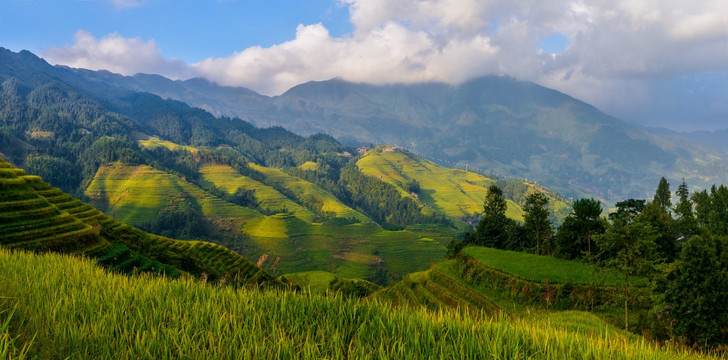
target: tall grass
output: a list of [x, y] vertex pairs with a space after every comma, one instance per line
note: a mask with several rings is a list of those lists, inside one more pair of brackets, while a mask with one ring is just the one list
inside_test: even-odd
[[277, 291], [238, 290], [216, 287], [189, 279], [172, 280], [156, 277], [130, 277], [107, 273], [87, 260], [52, 254], [31, 254], [0, 249], [0, 309], [17, 308], [13, 320], [20, 320], [14, 334], [19, 344], [25, 344], [35, 337], [29, 354], [41, 358], [182, 359], [250, 359], [273, 358], [310, 359], [570, 359], [675, 359], [701, 358], [697, 354], [675, 349], [657, 349], [648, 343], [603, 335], [595, 336], [553, 327], [546, 324], [504, 319], [476, 320], [451, 311], [429, 312], [407, 308], [394, 309], [379, 301], [361, 302], [345, 298]]
[[16, 338], [10, 334], [10, 322], [12, 319], [14, 311], [5, 310], [0, 312], [0, 359], [15, 360], [25, 359], [29, 349], [29, 345], [32, 344], [32, 340], [24, 345], [19, 350], [16, 346], [15, 342]]

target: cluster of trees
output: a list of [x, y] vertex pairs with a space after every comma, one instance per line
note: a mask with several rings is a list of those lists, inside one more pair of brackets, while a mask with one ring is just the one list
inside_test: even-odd
[[572, 212], [556, 230], [548, 219], [548, 198], [538, 193], [529, 194], [525, 199], [523, 224], [506, 217], [506, 202], [500, 188], [495, 185], [490, 187], [484, 206], [484, 216], [473, 232], [464, 234], [461, 241], [453, 241], [449, 246], [449, 254], [454, 255], [464, 246], [477, 245], [574, 259], [616, 269], [624, 275], [625, 327], [629, 326], [627, 299], [635, 294], [630, 293], [630, 278], [635, 275], [650, 280], [654, 289], [648, 301], [653, 304], [649, 324], [655, 337], [679, 339], [691, 345], [706, 347], [728, 344], [728, 241], [728, 188], [723, 185], [691, 193], [683, 180], [675, 194], [678, 202], [673, 206], [669, 182], [663, 177], [651, 202], [641, 199], [630, 199], [616, 203], [616, 210], [604, 217], [600, 201], [593, 199], [581, 199], [574, 202]]
[[353, 207], [361, 210], [385, 228], [394, 229], [402, 229], [408, 225], [429, 223], [446, 224], [451, 223], [443, 215], [435, 213], [428, 215], [423, 214], [417, 203], [409, 197], [403, 197], [398, 189], [392, 185], [361, 173], [353, 161], [342, 170], [339, 183], [345, 190], [345, 200]]

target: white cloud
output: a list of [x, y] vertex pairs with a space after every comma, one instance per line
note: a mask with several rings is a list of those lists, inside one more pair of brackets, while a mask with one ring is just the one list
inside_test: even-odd
[[165, 58], [153, 40], [144, 41], [139, 38], [125, 38], [115, 32], [100, 39], [95, 38], [91, 33], [80, 30], [75, 34], [75, 44], [60, 48], [48, 48], [42, 56], [51, 63], [95, 70], [105, 70], [126, 75], [133, 75], [137, 73], [144, 73], [159, 74], [176, 79], [188, 77], [192, 74], [185, 63], [181, 60]]
[[[123, 73], [154, 72], [173, 77], [203, 76], [222, 84], [244, 86], [266, 94], [278, 94], [302, 82], [339, 77], [350, 81], [374, 83], [437, 81], [459, 83], [480, 75], [506, 74], [552, 87], [606, 109], [634, 107], [647, 102], [651, 82], [697, 73], [728, 72], [728, 0], [555, 0], [551, 1], [533, 0], [337, 0], [348, 7], [354, 33], [334, 38], [322, 24], [299, 25], [294, 39], [269, 47], [249, 47], [226, 57], [212, 58], [187, 66], [179, 60], [165, 59], [152, 40], [126, 39], [114, 33], [98, 40], [86, 33], [78, 32], [75, 45], [49, 51], [44, 55], [57, 63], [96, 69], [104, 68]], [[567, 49], [558, 55], [546, 54], [539, 50], [540, 40], [556, 32], [565, 35], [569, 41]], [[132, 4], [133, 0], [118, 0]]]

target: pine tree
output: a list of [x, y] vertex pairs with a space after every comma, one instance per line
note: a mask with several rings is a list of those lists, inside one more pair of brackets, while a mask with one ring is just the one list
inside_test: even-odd
[[476, 229], [474, 240], [476, 244], [491, 247], [502, 249], [505, 245], [508, 238], [507, 230], [510, 220], [506, 217], [507, 203], [503, 196], [502, 190], [497, 185], [491, 185], [488, 190], [484, 204], [484, 214]]
[[549, 219], [550, 214], [547, 207], [549, 200], [544, 194], [536, 192], [531, 194], [526, 197], [526, 202], [523, 208], [525, 212], [524, 217], [525, 222], [524, 226], [530, 243], [528, 247], [534, 249], [536, 254], [552, 254], [552, 248], [553, 230], [552, 225]]
[[670, 186], [666, 179], [663, 176], [660, 181], [654, 197], [653, 202], [658, 204], [660, 206], [666, 211], [669, 212], [672, 206], [671, 201], [671, 197]]
[[688, 187], [684, 179], [678, 188], [676, 194], [679, 200], [674, 209], [674, 212], [676, 216], [676, 228], [678, 235], [686, 239], [697, 233], [697, 222], [693, 210], [693, 205], [690, 199]]

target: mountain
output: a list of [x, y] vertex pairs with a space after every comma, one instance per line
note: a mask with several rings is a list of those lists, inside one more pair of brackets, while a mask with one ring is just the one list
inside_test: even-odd
[[728, 129], [720, 129], [722, 130], [704, 131], [697, 131], [685, 133], [681, 134], [684, 136], [694, 140], [694, 141], [699, 142], [723, 151], [728, 153], [728, 143], [726, 143], [726, 139], [728, 139]]
[[[569, 197], [597, 196], [611, 202], [630, 197], [641, 198], [650, 197], [658, 181], [663, 176], [674, 182], [685, 178], [691, 186], [705, 187], [728, 180], [724, 153], [679, 135], [667, 137], [649, 132], [603, 113], [594, 107], [560, 92], [531, 83], [500, 76], [481, 77], [457, 86], [438, 83], [382, 86], [350, 83], [339, 79], [301, 84], [276, 97], [260, 96], [248, 89], [217, 86], [204, 80], [173, 81], [156, 76], [140, 75], [129, 77], [104, 73], [104, 81], [137, 90], [150, 92], [208, 109], [215, 113], [245, 119], [259, 126], [281, 126], [299, 134], [326, 133], [349, 145], [374, 144], [391, 144], [403, 146], [416, 153], [445, 165], [474, 169], [505, 178], [525, 178], [536, 181]], [[73, 70], [82, 75], [101, 77], [98, 73], [85, 70]]]

